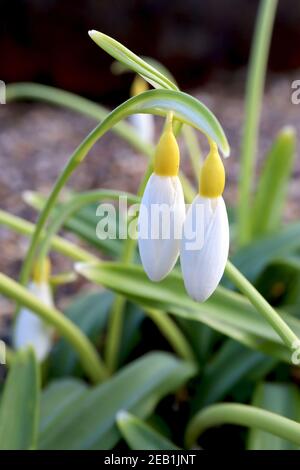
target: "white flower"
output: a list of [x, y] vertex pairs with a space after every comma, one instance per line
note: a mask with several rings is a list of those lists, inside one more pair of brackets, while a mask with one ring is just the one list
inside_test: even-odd
[[134, 114], [130, 116], [129, 117], [129, 121], [134, 128], [136, 129], [137, 133], [142, 140], [149, 143], [153, 143], [154, 139], [155, 132], [154, 117], [150, 114]]
[[[53, 328], [48, 326], [42, 319], [28, 309], [26, 308], [22, 308], [17, 317], [15, 323], [13, 337], [13, 345], [16, 350], [24, 349], [29, 346], [32, 346], [39, 361], [43, 361], [46, 357], [51, 349], [52, 345]], [[30, 292], [38, 298], [45, 304], [52, 307], [53, 303], [50, 288], [47, 282], [36, 283], [32, 281], [28, 288]]]
[[138, 221], [139, 233], [139, 237], [138, 242], [140, 255], [143, 266], [149, 278], [153, 281], [159, 281], [168, 275], [174, 266], [178, 258], [182, 231], [185, 215], [185, 207], [183, 191], [179, 178], [176, 176], [160, 176], [154, 173], [150, 177], [145, 190], [141, 203], [141, 207]]
[[[229, 246], [229, 228], [226, 207], [222, 196], [215, 198], [209, 198], [198, 195], [193, 202], [188, 211], [183, 230], [183, 236], [180, 249], [180, 258], [185, 287], [190, 296], [196, 301], [203, 302], [209, 298], [219, 284], [223, 274], [228, 256]], [[191, 249], [192, 240], [190, 240], [191, 229], [196, 233], [202, 237], [202, 246], [195, 249]]]

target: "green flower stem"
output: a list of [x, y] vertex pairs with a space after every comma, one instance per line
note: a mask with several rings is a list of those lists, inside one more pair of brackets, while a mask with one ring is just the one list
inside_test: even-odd
[[208, 406], [196, 414], [187, 427], [185, 440], [187, 448], [191, 448], [202, 433], [210, 427], [225, 424], [235, 424], [237, 425], [256, 428], [265, 431], [294, 443], [300, 446], [300, 424], [292, 420], [274, 413], [253, 406], [238, 404], [229, 404], [225, 403]]
[[57, 309], [47, 306], [43, 303], [27, 290], [19, 284], [0, 272], [0, 292], [4, 295], [16, 301], [21, 305], [23, 305], [40, 316], [47, 323], [55, 327], [58, 332], [72, 345], [77, 352], [87, 376], [95, 383], [102, 382], [107, 376], [107, 372], [94, 347], [80, 329], [75, 325]]
[[94, 202], [99, 202], [102, 200], [113, 200], [118, 199], [121, 197], [126, 197], [129, 202], [134, 203], [138, 203], [140, 199], [136, 196], [126, 192], [107, 190], [93, 190], [73, 196], [70, 200], [60, 206], [58, 212], [55, 216], [53, 222], [49, 228], [45, 237], [41, 243], [41, 248], [39, 254], [39, 261], [41, 261], [47, 256], [53, 236], [57, 233], [71, 215], [79, 210], [83, 207]]
[[251, 194], [255, 165], [255, 161], [257, 146], [259, 121], [266, 73], [268, 56], [273, 26], [277, 4], [277, 0], [261, 0], [251, 53], [249, 69], [247, 81], [245, 111], [245, 120], [243, 136], [241, 147], [241, 165], [239, 183], [239, 196], [238, 219], [239, 228], [238, 233], [240, 246], [246, 244], [250, 238], [249, 202], [251, 199]]
[[276, 332], [289, 349], [293, 349], [293, 346], [298, 339], [297, 337], [289, 327], [278, 314], [264, 298], [246, 278], [241, 274], [237, 268], [235, 268], [228, 260], [225, 270], [226, 274], [233, 284], [243, 293], [262, 316], [263, 316]]
[[[49, 86], [32, 83], [25, 83], [9, 84], [6, 88], [6, 99], [7, 103], [17, 100], [27, 99], [43, 101], [56, 105], [66, 107], [72, 110], [80, 113], [99, 121], [104, 120], [109, 114], [109, 110], [104, 107], [89, 100], [72, 93]], [[150, 158], [153, 154], [154, 148], [152, 144], [141, 139], [135, 129], [131, 125], [124, 121], [117, 123], [111, 130], [131, 145], [135, 149]], [[181, 173], [184, 195], [190, 195], [193, 191], [191, 184]]]
[[162, 334], [167, 340], [179, 357], [187, 361], [196, 362], [196, 359], [192, 349], [189, 344], [185, 337], [174, 321], [170, 318], [168, 314], [158, 310], [146, 308], [145, 311], [146, 315], [153, 321]]
[[[93, 255], [87, 251], [74, 244], [69, 241], [57, 236], [54, 236], [51, 241], [51, 245], [54, 250], [71, 259], [75, 261], [80, 261], [93, 262], [99, 261], [99, 258]], [[2, 210], [0, 210], [0, 225], [3, 225], [18, 233], [22, 235], [28, 236], [32, 236], [35, 229], [35, 225], [22, 218], [13, 215]], [[45, 232], [42, 232], [42, 235], [45, 235]]]

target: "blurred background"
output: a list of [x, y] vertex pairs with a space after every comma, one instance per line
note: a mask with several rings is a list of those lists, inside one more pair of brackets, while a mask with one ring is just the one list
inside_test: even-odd
[[[258, 4], [258, 0], [212, 0], [208, 1], [190, 0], [125, 0], [121, 1], [111, 0], [1, 0], [1, 29], [0, 33], [1, 79], [7, 82], [18, 81], [36, 81], [68, 89], [81, 94], [114, 103], [118, 101], [120, 95], [125, 95], [129, 84], [123, 78], [111, 76], [109, 69], [111, 59], [92, 44], [87, 34], [88, 29], [97, 29], [119, 40], [137, 53], [156, 58], [169, 68], [184, 89], [201, 85], [212, 79], [222, 80], [224, 71], [231, 72], [245, 66], [248, 60], [250, 44]], [[300, 3], [296, 0], [280, 0], [278, 9], [270, 58], [270, 69], [274, 71], [289, 71], [300, 67], [299, 41]]]
[[[87, 34], [89, 29], [97, 29], [117, 39], [138, 54], [153, 57], [169, 68], [182, 89], [202, 100], [217, 116], [225, 130], [232, 149], [232, 157], [226, 161], [227, 181], [225, 196], [227, 203], [234, 205], [236, 201], [239, 160], [239, 148], [242, 129], [246, 71], [258, 5], [258, 0], [212, 0], [208, 1], [190, 0], [84, 0], [1, 0], [0, 39], [0, 79], [8, 83], [24, 81], [33, 81], [69, 90], [112, 107], [129, 97], [129, 91], [133, 78], [133, 74], [113, 75], [110, 68], [113, 59], [94, 44]], [[47, 193], [73, 150], [95, 125], [93, 120], [65, 109], [41, 103], [19, 102], [0, 106], [0, 192], [1, 208], [34, 221], [37, 214], [25, 204], [21, 193], [28, 189]], [[293, 125], [300, 132], [300, 107], [291, 103], [291, 82], [300, 78], [300, 0], [279, 0], [270, 55], [268, 76], [263, 105], [260, 139], [258, 152], [260, 157], [265, 153], [279, 130], [286, 125]], [[100, 187], [135, 191], [146, 166], [146, 160], [113, 134], [109, 132], [94, 148], [71, 182], [72, 187], [78, 190]], [[0, 257], [0, 269], [13, 276], [17, 273], [28, 242], [0, 226], [0, 243], [7, 247]], [[286, 220], [294, 220], [300, 216], [299, 161], [297, 161], [289, 192], [289, 201], [285, 210]], [[182, 167], [192, 180], [192, 171], [182, 143]], [[1, 300], [0, 311], [7, 312], [10, 307]], [[66, 261], [59, 259], [57, 263], [58, 272], [66, 267], [58, 264]], [[157, 118], [157, 137], [162, 121]]]

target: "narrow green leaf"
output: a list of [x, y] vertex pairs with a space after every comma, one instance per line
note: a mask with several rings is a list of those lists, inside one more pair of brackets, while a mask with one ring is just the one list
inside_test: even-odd
[[166, 76], [150, 64], [145, 61], [114, 39], [98, 31], [93, 30], [89, 32], [90, 37], [94, 40], [94, 42], [110, 55], [125, 66], [139, 74], [152, 85], [157, 88], [161, 88], [175, 90], [179, 88]]
[[195, 407], [198, 408], [212, 404], [225, 398], [228, 393], [241, 382], [245, 383], [245, 378], [255, 371], [260, 367], [264, 366], [264, 373], [273, 368], [277, 361], [256, 351], [253, 351], [232, 340], [227, 340], [215, 355], [205, 369], [197, 390], [198, 397], [195, 401]]
[[288, 182], [292, 171], [295, 154], [296, 136], [293, 128], [287, 127], [282, 130], [278, 135], [266, 158], [264, 167], [262, 171], [256, 191], [251, 213], [252, 235], [253, 238], [259, 237], [275, 231], [279, 228], [282, 220], [282, 213], [288, 186]]
[[121, 410], [117, 415], [117, 424], [120, 432], [130, 449], [135, 450], [180, 450], [177, 446], [141, 420], [131, 414]]
[[80, 401], [85, 395], [88, 388], [86, 384], [79, 380], [71, 378], [64, 378], [66, 379], [56, 380], [48, 384], [42, 395], [41, 402], [41, 416], [39, 430], [39, 435], [43, 434], [45, 430], [50, 429], [63, 412], [69, 407], [75, 406], [75, 403], [80, 403]]
[[[299, 422], [300, 418], [300, 395], [296, 386], [290, 384], [268, 383], [262, 383], [258, 385], [254, 395], [252, 405], [276, 413]], [[247, 449], [252, 450], [292, 450], [299, 449], [299, 447], [289, 441], [283, 439], [272, 434], [252, 427], [249, 432]]]
[[39, 368], [33, 352], [30, 348], [28, 351], [16, 353], [6, 381], [1, 401], [0, 410], [0, 450], [23, 450], [35, 448], [36, 444], [38, 419], [39, 415]]
[[43, 417], [39, 440], [39, 449], [109, 449], [115, 446], [120, 437], [115, 421], [116, 415], [120, 410], [127, 410], [142, 418], [149, 416], [161, 398], [181, 386], [196, 373], [195, 367], [188, 363], [178, 360], [169, 354], [156, 352], [147, 354], [122, 369], [109, 380], [102, 384], [88, 389], [74, 399], [66, 402], [54, 415], [51, 409], [49, 413], [42, 413]]
[[248, 246], [241, 249], [235, 254], [231, 258], [232, 263], [245, 275], [250, 282], [254, 282], [270, 262], [274, 259], [291, 253], [300, 247], [300, 223], [294, 223], [289, 225], [277, 233], [264, 237], [252, 243]]
[[[291, 362], [291, 351], [284, 345], [279, 337], [262, 316], [258, 314], [252, 305], [242, 296], [226, 289], [219, 287], [209, 300], [204, 303], [195, 303], [186, 293], [181, 276], [175, 270], [165, 279], [159, 283], [153, 283], [148, 279], [141, 266], [137, 265], [126, 265], [118, 263], [105, 263], [98, 264], [80, 263], [76, 265], [77, 271], [90, 280], [106, 287], [144, 306], [155, 308], [186, 318], [201, 322], [251, 348], [271, 355], [276, 358]], [[300, 337], [300, 321], [291, 316], [281, 312], [282, 317], [298, 337]]]
[[140, 306], [130, 302], [126, 302], [125, 308], [123, 312], [124, 320], [124, 330], [120, 341], [119, 354], [118, 353], [119, 360], [119, 364], [124, 364], [128, 358], [128, 357], [134, 348], [139, 342], [141, 338], [141, 331], [140, 326], [145, 317], [145, 315]]

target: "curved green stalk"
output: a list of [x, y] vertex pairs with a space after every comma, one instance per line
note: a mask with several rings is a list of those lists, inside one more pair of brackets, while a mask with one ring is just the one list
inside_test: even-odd
[[4, 295], [18, 302], [37, 314], [47, 323], [54, 326], [57, 331], [72, 345], [77, 352], [87, 376], [95, 383], [102, 381], [107, 377], [107, 372], [105, 367], [92, 344], [76, 325], [75, 325], [65, 316], [55, 308], [47, 306], [27, 290], [19, 284], [2, 273], [0, 273], [0, 292]]
[[191, 362], [197, 362], [193, 351], [185, 337], [182, 332], [177, 326], [175, 322], [171, 319], [167, 313], [164, 313], [158, 310], [145, 308], [145, 312], [148, 317], [153, 321], [162, 334], [167, 340], [172, 347], [175, 352], [183, 359]]
[[99, 139], [118, 122], [131, 114], [142, 113], [152, 113], [160, 115], [164, 115], [172, 108], [175, 118], [198, 128], [216, 141], [220, 146], [224, 153], [229, 153], [229, 148], [228, 143], [225, 135], [220, 125], [216, 119], [205, 106], [190, 96], [180, 92], [165, 90], [151, 90], [134, 97], [122, 104], [109, 114], [84, 140], [77, 148], [70, 158], [67, 164], [57, 180], [44, 208], [40, 215], [21, 272], [20, 281], [24, 286], [28, 283], [37, 247], [40, 241], [40, 235], [56, 202], [61, 190], [65, 185], [75, 170], [85, 158], [90, 150], [96, 142]]
[[256, 309], [267, 321], [281, 338], [288, 348], [292, 350], [295, 344], [299, 342], [298, 338], [273, 308], [256, 289], [243, 275], [231, 262], [227, 261], [225, 272], [228, 277], [231, 281], [248, 299]]
[[[37, 100], [41, 100], [51, 104], [63, 106], [99, 121], [104, 120], [109, 114], [109, 110], [101, 105], [93, 102], [87, 99], [67, 91], [44, 85], [32, 83], [19, 83], [6, 85], [6, 99], [7, 103], [16, 100], [26, 99]], [[145, 155], [150, 159], [154, 150], [153, 145], [141, 139], [135, 129], [125, 121], [117, 123], [111, 130], [117, 134], [139, 152]], [[193, 191], [192, 186], [182, 173], [180, 176], [185, 196], [189, 196]]]
[[[99, 121], [103, 120], [108, 116], [110, 111], [106, 108], [99, 104], [80, 96], [64, 90], [49, 86], [27, 82], [20, 82], [7, 85], [6, 90], [6, 103], [23, 99], [37, 100], [65, 107]], [[113, 131], [138, 151], [148, 156], [152, 156], [153, 146], [149, 143], [144, 141], [130, 124], [123, 120], [114, 126]]]
[[191, 448], [201, 434], [210, 427], [225, 424], [234, 424], [242, 426], [257, 428], [270, 433], [299, 445], [300, 445], [300, 424], [297, 422], [269, 411], [248, 405], [236, 404], [229, 404], [225, 403], [210, 406], [202, 410], [196, 414], [187, 427], [185, 440], [187, 448]]
[[[99, 258], [80, 247], [69, 241], [57, 236], [54, 236], [51, 241], [51, 247], [58, 252], [71, 259], [75, 261], [79, 261], [94, 262], [99, 261]], [[0, 209], [0, 225], [3, 225], [18, 233], [22, 235], [30, 236], [34, 233], [35, 227], [33, 223], [4, 211]], [[45, 236], [45, 232], [43, 231], [41, 236]]]
[[249, 241], [250, 233], [249, 201], [251, 200], [251, 193], [255, 164], [255, 155], [257, 146], [259, 122], [268, 57], [273, 25], [277, 4], [277, 0], [262, 0], [260, 4], [252, 48], [247, 82], [245, 112], [246, 113], [242, 143], [241, 148], [241, 160], [239, 184], [238, 229], [239, 244], [244, 245]]

